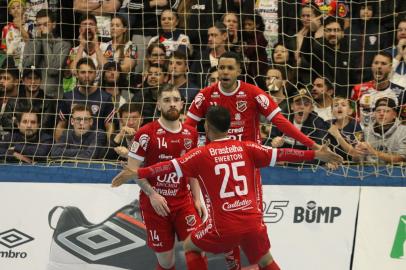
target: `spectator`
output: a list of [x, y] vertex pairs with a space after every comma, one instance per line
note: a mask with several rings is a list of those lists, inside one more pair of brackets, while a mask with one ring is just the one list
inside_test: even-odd
[[243, 54], [247, 59], [248, 63], [246, 67], [246, 72], [255, 79], [257, 85], [261, 88], [263, 88], [264, 84], [263, 78], [268, 62], [266, 49], [268, 45], [268, 42], [265, 38], [263, 33], [265, 25], [264, 24], [261, 17], [257, 14], [253, 15], [245, 15], [243, 18]]
[[25, 12], [26, 8], [26, 4], [25, 0], [10, 0], [7, 6], [9, 15], [14, 19], [2, 28], [2, 38], [0, 48], [7, 53], [6, 54], [14, 57], [15, 65], [20, 68], [22, 64], [22, 59], [25, 42], [29, 40], [30, 36], [29, 29], [32, 28], [26, 21]]
[[217, 66], [215, 66], [210, 68], [207, 76], [206, 83], [205, 85], [208, 86], [215, 84], [219, 82], [219, 76]]
[[227, 51], [226, 47], [228, 38], [227, 29], [225, 25], [221, 22], [217, 22], [208, 29], [208, 42], [206, 50], [202, 51], [202, 54], [197, 58], [195, 58], [199, 60], [193, 61], [191, 66], [191, 70], [193, 77], [193, 81], [201, 88], [204, 84], [204, 80], [210, 68], [218, 65], [218, 60], [221, 55]]
[[365, 142], [362, 142], [356, 147], [364, 153], [367, 161], [382, 164], [391, 164], [406, 161], [406, 126], [401, 125], [398, 119], [397, 120], [398, 108], [395, 99], [389, 98], [381, 98], [376, 101], [374, 108], [375, 119], [376, 119], [375, 123], [364, 130], [365, 138]]
[[64, 129], [68, 127], [69, 119], [72, 107], [77, 104], [84, 104], [89, 106], [91, 110], [91, 114], [94, 120], [91, 121], [93, 130], [105, 130], [109, 136], [114, 130], [112, 119], [115, 112], [110, 95], [101, 90], [96, 83], [96, 68], [94, 62], [89, 58], [81, 58], [77, 64], [76, 69], [78, 84], [74, 91], [65, 93], [62, 101], [60, 102], [58, 110], [59, 114], [59, 121], [56, 128], [54, 137], [58, 142]]
[[221, 17], [221, 22], [223, 22], [227, 29], [228, 33], [228, 49], [235, 52], [240, 53], [241, 53], [241, 45], [242, 39], [241, 35], [242, 33], [240, 25], [240, 19], [238, 15], [237, 17], [237, 14], [233, 12], [227, 12]]
[[150, 65], [162, 65], [166, 67], [167, 65], [167, 56], [166, 58], [167, 53], [165, 45], [161, 43], [152, 43], [149, 47], [148, 45], [147, 54], [147, 59], [148, 61], [145, 69], [147, 69], [149, 64]]
[[188, 73], [187, 56], [183, 52], [179, 51], [175, 51], [170, 55], [169, 60], [168, 70], [169, 78], [168, 82], [169, 82], [179, 89], [181, 96], [185, 103], [187, 107], [191, 104], [194, 98], [199, 91], [199, 87], [194, 84], [194, 83], [189, 80]]
[[291, 114], [291, 110], [288, 99], [287, 91], [285, 86], [287, 82], [284, 76], [284, 72], [279, 68], [269, 67], [266, 74], [266, 84], [268, 92], [272, 98], [277, 104], [280, 109], [282, 114], [287, 117]]
[[73, 7], [74, 11], [87, 15], [91, 14], [96, 16], [97, 21], [98, 31], [97, 31], [102, 39], [107, 39], [111, 37], [110, 27], [111, 25], [111, 19], [110, 15], [116, 13], [120, 7], [122, 0], [103, 0], [99, 1], [99, 0], [95, 1], [83, 0], [74, 0]]
[[97, 32], [97, 21], [95, 16], [90, 14], [86, 16], [82, 16], [79, 22], [80, 23], [79, 32], [79, 39], [80, 43], [79, 46], [72, 48], [69, 54], [68, 64], [74, 72], [76, 68], [76, 65], [80, 59], [86, 57], [90, 57], [94, 62], [95, 66], [99, 69], [107, 62], [106, 55], [110, 54], [107, 50], [109, 46], [107, 43], [98, 41]]
[[119, 63], [123, 72], [128, 73], [132, 71], [136, 65], [137, 53], [137, 46], [130, 41], [129, 34], [128, 24], [127, 20], [123, 16], [115, 15], [111, 21], [111, 35], [112, 39], [108, 43], [107, 53], [111, 56], [107, 58], [110, 61], [115, 61]]
[[119, 127], [116, 132], [111, 135], [109, 145], [108, 152], [105, 158], [112, 160], [122, 159], [127, 160], [128, 155], [129, 151], [129, 147], [132, 141], [135, 134], [143, 123], [142, 112], [142, 108], [141, 104], [137, 104], [125, 103], [120, 107], [118, 111], [119, 121]]
[[13, 132], [6, 135], [0, 143], [0, 156], [8, 161], [20, 161], [28, 163], [32, 163], [35, 161], [42, 161], [46, 160], [52, 146], [53, 138], [48, 134], [40, 132], [41, 114], [34, 110], [26, 108], [26, 109], [17, 114], [17, 123], [18, 129]]
[[148, 44], [149, 47], [152, 43], [156, 43], [158, 42], [164, 44], [166, 51], [166, 56], [169, 57], [172, 52], [181, 50], [185, 55], [192, 55], [193, 49], [188, 36], [183, 33], [185, 32], [177, 28], [179, 22], [179, 18], [177, 12], [171, 9], [163, 9], [160, 19], [160, 25], [159, 34], [151, 38]]
[[[318, 144], [323, 144], [323, 141], [327, 138], [328, 134], [329, 124], [326, 122], [315, 113], [313, 109], [313, 101], [311, 95], [305, 89], [301, 89], [298, 94], [293, 97], [292, 98], [291, 108], [294, 113], [289, 116], [289, 120], [305, 135], [313, 140]], [[283, 135], [280, 131], [273, 128], [271, 138], [272, 136], [272, 147], [294, 148], [299, 149], [307, 149], [307, 147], [290, 137]]]
[[130, 96], [128, 89], [128, 82], [125, 75], [121, 69], [121, 66], [116, 62], [109, 62], [104, 65], [103, 69], [101, 85], [101, 89], [107, 93], [111, 95], [112, 99], [115, 109], [117, 109], [130, 100], [132, 95]]
[[304, 47], [310, 45], [307, 43], [303, 43], [302, 49], [304, 60], [311, 64], [312, 70], [313, 68], [312, 76], [320, 77], [324, 77], [334, 83], [335, 92], [334, 95], [337, 96], [349, 97], [349, 87], [354, 81], [354, 73], [348, 71], [355, 64], [349, 61], [354, 59], [350, 58], [349, 43], [348, 38], [344, 36], [344, 22], [338, 18], [328, 17], [324, 20], [324, 37], [311, 42], [310, 47]]
[[336, 153], [343, 157], [344, 160], [359, 160], [361, 152], [357, 151], [356, 146], [359, 142], [363, 140], [363, 134], [362, 129], [360, 125], [353, 116], [356, 108], [356, 105], [354, 101], [340, 97], [337, 97], [333, 99], [332, 112], [334, 118], [331, 123], [331, 128], [330, 126], [329, 133], [334, 137], [330, 139], [331, 146], [332, 145]]
[[352, 17], [350, 28], [346, 29], [345, 34], [350, 36], [351, 57], [353, 58], [355, 65], [357, 69], [354, 73], [356, 74], [356, 82], [358, 83], [372, 80], [372, 74], [370, 68], [373, 58], [379, 51], [388, 47], [386, 29], [383, 29], [379, 23], [374, 18], [376, 12], [372, 3], [365, 2], [361, 4], [356, 8], [357, 14], [354, 19]]
[[15, 114], [17, 111], [17, 101], [20, 81], [19, 76], [19, 72], [17, 68], [8, 68], [6, 69], [0, 69], [0, 89], [1, 111], [2, 115], [0, 119], [0, 136], [4, 136], [6, 134], [11, 132], [16, 127], [15, 118]]
[[128, 0], [125, 7], [122, 10], [124, 14], [128, 15], [131, 28], [132, 40], [138, 50], [138, 62], [135, 71], [138, 73], [142, 73], [145, 64], [144, 59], [146, 59], [146, 49], [150, 39], [154, 36], [159, 35], [158, 29], [159, 21], [160, 21], [159, 17], [164, 9], [175, 9], [179, 5], [179, 1], [171, 0], [160, 1], [140, 0]]
[[406, 87], [406, 30], [406, 18], [402, 18], [397, 24], [396, 37], [397, 44], [391, 49], [391, 53], [393, 58], [393, 62], [392, 71], [391, 81], [403, 87]]
[[42, 73], [42, 88], [48, 96], [51, 96], [55, 98], [61, 98], [63, 94], [61, 86], [62, 78], [62, 68], [65, 63], [71, 47], [69, 43], [55, 36], [56, 18], [54, 14], [45, 9], [41, 9], [36, 16], [36, 36], [27, 42], [24, 49], [23, 67], [25, 68], [33, 66], [40, 69]]
[[50, 154], [51, 158], [62, 159], [87, 160], [87, 161], [100, 158], [104, 156], [104, 149], [106, 145], [106, 137], [105, 133], [92, 128], [94, 120], [93, 121], [92, 111], [89, 105], [81, 104], [76, 104], [72, 110], [72, 114], [70, 118], [70, 122], [73, 128], [71, 129], [64, 130], [60, 138], [56, 139], [56, 142], [53, 147]]
[[326, 78], [319, 77], [314, 80], [312, 89], [311, 94], [314, 100], [314, 110], [318, 115], [320, 117], [325, 121], [329, 121], [333, 119], [332, 110], [334, 89], [333, 86]]
[[152, 121], [155, 116], [156, 112], [156, 106], [158, 91], [159, 87], [163, 86], [168, 80], [166, 67], [157, 65], [150, 65], [146, 73], [145, 81], [132, 91], [134, 94], [131, 103], [141, 104], [143, 106], [142, 113], [143, 118], [145, 123]]
[[[273, 48], [272, 55], [272, 65], [277, 68], [281, 68], [284, 74], [283, 75], [292, 85], [296, 86], [297, 82], [297, 66], [293, 50], [289, 50], [284, 44], [280, 43], [276, 43]], [[289, 91], [288, 95], [291, 96], [295, 93]], [[290, 90], [290, 88], [287, 89]]]
[[56, 100], [51, 97], [47, 96], [41, 88], [41, 71], [37, 69], [28, 69], [23, 70], [22, 81], [22, 86], [19, 91], [17, 102], [17, 111], [20, 112], [21, 108], [25, 108], [30, 107], [32, 108], [41, 114], [41, 118], [40, 127], [44, 133], [48, 134], [52, 136], [55, 128], [56, 122]]
[[353, 100], [357, 101], [360, 108], [359, 115], [362, 127], [365, 127], [372, 123], [374, 114], [372, 112], [375, 102], [382, 97], [389, 97], [395, 99], [398, 105], [404, 105], [406, 102], [406, 96], [404, 88], [391, 82], [389, 78], [392, 70], [392, 59], [391, 55], [383, 51], [374, 56], [371, 69], [375, 80], [356, 85], [353, 89], [352, 96]]

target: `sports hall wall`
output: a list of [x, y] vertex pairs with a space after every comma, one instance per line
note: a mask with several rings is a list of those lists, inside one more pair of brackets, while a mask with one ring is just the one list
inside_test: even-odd
[[[324, 269], [337, 270], [350, 269], [357, 270], [374, 269], [406, 270], [406, 185], [405, 170], [400, 168], [385, 168], [366, 167], [361, 170], [349, 167], [346, 172], [340, 171], [326, 171], [320, 167], [316, 170], [309, 168], [267, 168], [262, 171], [264, 182], [264, 219], [269, 231], [273, 254], [284, 270], [305, 269], [320, 270]], [[66, 207], [73, 206], [79, 208], [90, 223], [102, 223], [118, 209], [132, 202], [138, 195], [139, 189], [136, 184], [128, 184], [118, 188], [111, 188], [109, 184], [112, 178], [118, 171], [115, 167], [103, 164], [95, 165], [82, 165], [63, 166], [51, 166], [45, 168], [38, 166], [2, 165], [0, 171], [0, 269], [15, 270], [36, 269], [46, 269], [55, 252], [51, 246], [54, 231], [50, 227], [58, 227], [58, 213], [49, 213], [56, 206]], [[86, 246], [94, 256], [98, 251], [98, 247]], [[150, 269], [155, 269], [153, 260]], [[146, 242], [140, 239], [142, 246]], [[142, 269], [135, 266], [131, 269]]]

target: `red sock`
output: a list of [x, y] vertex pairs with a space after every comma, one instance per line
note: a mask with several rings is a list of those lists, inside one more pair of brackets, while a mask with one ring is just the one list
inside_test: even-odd
[[192, 251], [188, 251], [190, 252], [185, 252], [187, 267], [190, 270], [207, 270], [208, 268], [207, 260], [205, 256], [204, 258], [201, 253]]
[[158, 262], [156, 269], [157, 270], [176, 270], [174, 265], [173, 267], [172, 267], [168, 269], [166, 268], [164, 268], [161, 266], [160, 265]]
[[275, 261], [272, 262], [272, 263], [264, 267], [260, 267], [260, 270], [280, 270], [279, 266], [277, 265]]
[[224, 254], [225, 256], [226, 263], [227, 267], [228, 270], [240, 270], [241, 268], [240, 254], [240, 250], [238, 246], [233, 249], [233, 250], [228, 252]]

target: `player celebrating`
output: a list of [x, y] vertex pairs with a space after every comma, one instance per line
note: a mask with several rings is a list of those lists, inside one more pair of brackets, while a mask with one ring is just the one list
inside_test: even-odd
[[[200, 218], [203, 214], [203, 208], [200, 202], [200, 189], [196, 179], [189, 179], [193, 198], [190, 194], [187, 186], [189, 182], [182, 178], [178, 178], [175, 173], [169, 173], [161, 176], [136, 180], [141, 188], [140, 199], [140, 204], [143, 218], [147, 229], [148, 239], [148, 246], [155, 251], [159, 263], [156, 269], [175, 269], [174, 244], [175, 233], [182, 242], [191, 231], [201, 224]], [[162, 112], [159, 119], [144, 126], [135, 134], [133, 143], [130, 148], [128, 163], [129, 168], [138, 169], [143, 162], [148, 166], [164, 160], [170, 160], [183, 155], [189, 150], [196, 147], [198, 135], [195, 129], [181, 124], [179, 118], [183, 103], [178, 89], [172, 85], [167, 84], [159, 89], [157, 107]], [[123, 171], [112, 181], [112, 186], [119, 186], [133, 177]]]
[[198, 178], [208, 209], [209, 219], [185, 239], [184, 246], [188, 269], [198, 270], [207, 268], [201, 255], [202, 251], [217, 253], [232, 249], [237, 246], [241, 246], [250, 263], [259, 265], [261, 270], [276, 270], [280, 269], [273, 259], [269, 250], [270, 244], [265, 225], [255, 197], [255, 168], [274, 165], [278, 161], [299, 162], [316, 158], [328, 162], [342, 162], [342, 158], [330, 151], [325, 144], [318, 150], [275, 149], [267, 148], [253, 142], [245, 142], [229, 139], [227, 133], [230, 127], [231, 117], [227, 109], [219, 106], [213, 106], [208, 109], [205, 126], [206, 134], [211, 141], [208, 145], [194, 149], [183, 156], [166, 162], [162, 162], [149, 167], [139, 169], [133, 173], [141, 178], [176, 172], [179, 177], [192, 176]]

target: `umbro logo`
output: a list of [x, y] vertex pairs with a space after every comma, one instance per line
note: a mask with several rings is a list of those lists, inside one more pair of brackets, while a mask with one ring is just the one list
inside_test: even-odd
[[0, 244], [6, 247], [11, 249], [29, 242], [33, 240], [34, 240], [34, 238], [16, 229], [11, 229], [0, 233]]

